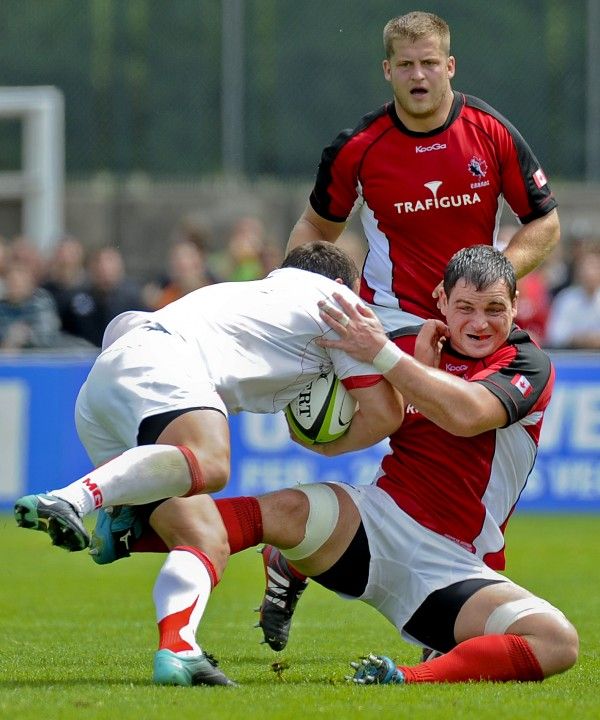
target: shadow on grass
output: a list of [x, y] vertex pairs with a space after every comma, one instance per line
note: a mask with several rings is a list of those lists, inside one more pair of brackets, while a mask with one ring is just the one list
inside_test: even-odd
[[[117, 688], [126, 687], [151, 687], [160, 688], [179, 687], [177, 686], [163, 686], [155, 684], [152, 680], [148, 679], [141, 680], [137, 679], [109, 680], [89, 678], [48, 678], [44, 680], [29, 679], [17, 680], [0, 680], [0, 691], [5, 690], [27, 688], [34, 688], [37, 690], [50, 689], [54, 687], [72, 688], [87, 687]], [[229, 686], [216, 686], [196, 685], [195, 688], [209, 689], [214, 688], [225, 690], [229, 690], [236, 689]], [[243, 684], [254, 684], [252, 682]]]

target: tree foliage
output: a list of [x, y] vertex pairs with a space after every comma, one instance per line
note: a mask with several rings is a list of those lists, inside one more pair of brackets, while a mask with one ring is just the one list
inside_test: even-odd
[[[211, 175], [221, 171], [221, 101], [228, 88], [222, 86], [222, 56], [230, 51], [227, 28], [222, 27], [222, 0], [3, 0], [0, 6], [3, 41], [0, 47], [0, 85], [55, 85], [65, 93], [67, 168], [71, 178], [106, 171], [120, 175], [139, 172], [163, 177]], [[390, 17], [415, 8], [403, 0], [371, 0], [367, 3], [332, 0], [244, 0], [245, 42], [240, 72], [245, 90], [243, 118], [245, 169], [249, 176], [312, 177], [323, 145], [390, 97], [381, 71], [383, 26]], [[500, 2], [431, 0], [427, 8], [447, 18], [452, 30], [452, 51], [457, 59], [456, 89], [480, 96], [506, 115], [522, 132], [550, 173], [569, 178], [582, 177], [584, 164], [585, 108], [585, 0], [507, 0]], [[20, 148], [17, 123], [0, 122], [0, 162], [3, 169], [18, 167]]]

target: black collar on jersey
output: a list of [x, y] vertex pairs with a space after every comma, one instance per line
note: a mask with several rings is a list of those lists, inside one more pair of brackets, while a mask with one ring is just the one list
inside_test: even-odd
[[414, 137], [429, 137], [434, 136], [443, 132], [456, 120], [459, 115], [461, 110], [465, 103], [465, 97], [460, 93], [453, 91], [454, 99], [450, 111], [446, 120], [443, 125], [428, 132], [420, 132], [409, 130], [399, 118], [396, 111], [394, 101], [388, 103], [387, 108], [388, 113], [394, 124], [399, 130], [407, 135]]
[[421, 324], [410, 326], [406, 326], [386, 333], [388, 338], [392, 341], [400, 337], [411, 335], [417, 335], [421, 327]]
[[[508, 336], [504, 344], [519, 345], [532, 342], [528, 333], [513, 323]], [[408, 336], [416, 336], [421, 329], [421, 325], [416, 325], [412, 326], [407, 326], [387, 333], [387, 337], [392, 341], [398, 338]], [[448, 339], [445, 345], [446, 351], [452, 353], [455, 357], [466, 360], [475, 361], [485, 361], [487, 358], [474, 358], [463, 354], [455, 350]]]

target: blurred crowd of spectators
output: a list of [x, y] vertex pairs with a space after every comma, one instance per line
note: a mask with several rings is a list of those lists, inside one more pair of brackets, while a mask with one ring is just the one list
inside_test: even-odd
[[564, 241], [542, 265], [518, 281], [518, 305], [517, 324], [528, 331], [538, 344], [549, 349], [577, 349], [600, 350], [600, 235], [572, 238]]
[[[216, 282], [259, 279], [281, 263], [284, 245], [271, 240], [262, 221], [253, 215], [235, 220], [222, 250], [217, 252], [207, 229], [197, 223], [182, 221], [165, 246], [165, 272], [152, 279], [133, 278], [126, 272], [125, 261], [119, 249], [113, 246], [100, 247], [87, 254], [82, 243], [75, 237], [65, 237], [58, 242], [49, 258], [44, 258], [28, 238], [0, 239], [0, 351], [96, 349], [100, 347], [104, 330], [109, 321], [122, 311], [132, 309], [148, 310], [157, 309], [194, 290]], [[599, 236], [573, 239], [564, 242], [543, 265], [518, 282], [519, 300], [518, 324], [529, 331], [539, 344], [547, 348], [600, 349], [600, 240]], [[366, 247], [361, 235], [346, 231], [338, 243], [351, 254], [358, 266], [362, 266]], [[516, 228], [508, 225], [501, 228], [500, 244], [508, 242]]]
[[104, 331], [109, 321], [118, 314], [129, 309], [149, 310], [158, 309], [191, 291], [219, 281], [251, 280], [263, 277], [282, 261], [283, 248], [269, 240], [263, 223], [256, 217], [243, 217], [235, 222], [222, 252], [210, 253], [211, 241], [204, 227], [184, 220], [165, 244], [165, 272], [151, 279], [133, 277], [127, 272], [123, 255], [116, 246], [104, 246], [87, 253], [81, 241], [74, 237], [64, 237], [55, 246], [49, 259], [44, 257], [27, 237], [17, 237], [10, 240], [0, 237], [0, 351], [41, 350], [95, 350], [101, 346]]

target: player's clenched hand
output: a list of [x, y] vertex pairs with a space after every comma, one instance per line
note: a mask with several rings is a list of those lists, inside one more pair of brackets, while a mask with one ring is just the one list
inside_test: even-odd
[[340, 339], [336, 340], [325, 338], [317, 338], [316, 343], [323, 347], [343, 350], [356, 359], [363, 362], [371, 362], [375, 356], [387, 341], [387, 337], [381, 324], [373, 312], [359, 302], [353, 304], [337, 293], [333, 293], [333, 299], [339, 304], [339, 308], [326, 301], [320, 301], [318, 305], [321, 318], [339, 335]]
[[439, 367], [442, 347], [449, 334], [449, 329], [441, 320], [429, 319], [423, 324], [417, 336], [415, 344], [414, 357], [421, 362], [431, 367]]

